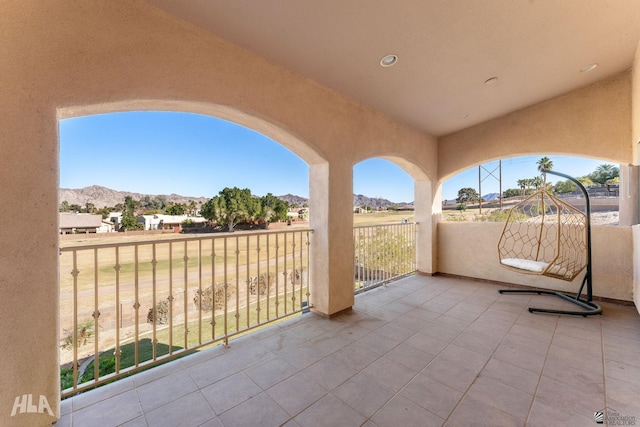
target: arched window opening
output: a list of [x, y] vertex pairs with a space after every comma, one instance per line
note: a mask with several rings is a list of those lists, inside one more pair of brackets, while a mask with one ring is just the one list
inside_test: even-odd
[[580, 191], [571, 181], [559, 179], [551, 175], [543, 177], [538, 169], [541, 163], [551, 165], [551, 169], [576, 177], [588, 190], [591, 201], [592, 221], [593, 225], [619, 225], [620, 177], [620, 166], [603, 160], [568, 156], [542, 155], [517, 157], [488, 162], [465, 170], [443, 182], [443, 221], [505, 221], [505, 210], [543, 186], [555, 196], [571, 204], [579, 207], [584, 204]]

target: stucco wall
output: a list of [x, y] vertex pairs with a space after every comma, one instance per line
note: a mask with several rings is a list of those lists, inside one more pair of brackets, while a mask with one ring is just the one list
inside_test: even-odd
[[[502, 267], [499, 262], [498, 251], [498, 243], [505, 223], [476, 223], [440, 222], [438, 226], [438, 272], [495, 281], [569, 292], [577, 292], [584, 274], [579, 275], [573, 282], [554, 279], [538, 275], [521, 274]], [[634, 273], [632, 256], [634, 245], [631, 227], [607, 226], [592, 226], [592, 253], [593, 295], [597, 296], [627, 301], [633, 301], [632, 293]]]
[[[57, 118], [127, 110], [170, 110], [196, 112], [228, 119], [262, 132], [295, 152], [311, 166], [311, 189], [315, 207], [310, 226], [314, 228], [313, 305], [328, 315], [353, 304], [352, 199], [351, 180], [353, 164], [371, 157], [399, 159], [408, 172], [422, 180], [436, 181], [436, 140], [332, 91], [174, 18], [140, 1], [93, 0], [89, 2], [24, 0], [0, 3], [0, 140], [4, 151], [0, 159], [0, 197], [12, 206], [3, 213], [6, 226], [0, 236], [3, 255], [0, 259], [0, 284], [5, 292], [0, 300], [0, 344], [4, 368], [0, 374], [0, 425], [49, 425], [58, 412], [58, 231], [57, 227], [58, 153]], [[47, 414], [23, 414], [9, 417], [17, 395], [45, 396], [55, 413], [53, 418]], [[29, 223], [29, 234], [25, 234], [23, 225], [26, 214], [39, 218]]]
[[[639, 148], [640, 142], [640, 43], [636, 52], [634, 64], [632, 71], [632, 128], [633, 136], [631, 141], [634, 153], [634, 165], [640, 165], [640, 152]], [[634, 246], [635, 250], [633, 259], [635, 268], [634, 281], [634, 299], [636, 306], [640, 313], [640, 229], [636, 225], [634, 228]], [[640, 178], [640, 173], [636, 167], [634, 176], [636, 184]], [[637, 202], [636, 198], [636, 209], [640, 209]]]
[[602, 159], [627, 165], [634, 160], [631, 139], [631, 72], [626, 72], [595, 84], [461, 131], [439, 138], [438, 145], [438, 180], [444, 180], [472, 166], [497, 159], [523, 155], [550, 154], [574, 155]]

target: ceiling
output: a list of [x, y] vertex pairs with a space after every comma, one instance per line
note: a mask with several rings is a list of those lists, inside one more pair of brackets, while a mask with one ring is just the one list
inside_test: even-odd
[[[640, 37], [640, 0], [323, 0], [319, 1], [283, 0], [146, 0], [150, 4], [293, 71], [334, 89], [359, 102], [435, 136], [441, 136], [559, 95], [631, 68]], [[397, 54], [398, 62], [390, 67], [381, 67], [380, 60], [388, 54]], [[584, 73], [579, 70], [593, 63], [599, 64], [595, 69]], [[484, 82], [497, 76], [492, 85]]]

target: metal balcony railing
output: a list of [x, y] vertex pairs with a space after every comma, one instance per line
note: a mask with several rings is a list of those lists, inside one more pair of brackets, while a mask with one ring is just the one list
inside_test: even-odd
[[188, 238], [184, 237], [122, 243], [74, 245], [60, 248], [60, 285], [61, 377], [63, 398], [214, 343], [223, 342], [226, 346], [231, 337], [309, 308], [309, 259], [311, 230], [304, 230], [230, 234]]
[[396, 224], [354, 227], [354, 242], [355, 292], [358, 293], [379, 286], [416, 272], [416, 223], [398, 223]]

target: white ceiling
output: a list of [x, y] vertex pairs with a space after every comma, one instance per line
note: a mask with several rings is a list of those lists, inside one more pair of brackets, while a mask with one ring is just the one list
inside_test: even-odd
[[[587, 85], [630, 68], [640, 39], [640, 0], [188, 0], [146, 0], [151, 4], [220, 37], [254, 52], [271, 61], [334, 89], [357, 101], [435, 136], [441, 136]], [[395, 54], [400, 58], [394, 67], [384, 68], [378, 64], [386, 54]], [[580, 69], [592, 63], [600, 64], [593, 71], [580, 73]], [[496, 84], [488, 85], [483, 82], [492, 77], [499, 77]]]

